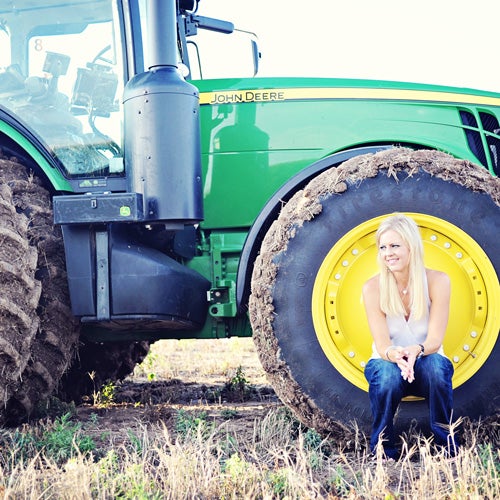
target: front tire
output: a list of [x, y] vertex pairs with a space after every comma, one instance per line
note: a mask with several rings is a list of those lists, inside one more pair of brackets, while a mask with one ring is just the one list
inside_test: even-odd
[[[324, 433], [330, 433], [340, 425], [355, 422], [366, 430], [371, 420], [366, 382], [362, 369], [371, 355], [371, 341], [361, 297], [362, 283], [377, 272], [374, 234], [381, 219], [394, 212], [405, 212], [414, 217], [421, 228], [428, 267], [438, 268], [450, 274], [453, 289], [450, 322], [445, 341], [445, 350], [455, 366], [455, 415], [489, 415], [498, 411], [497, 392], [500, 376], [497, 368], [500, 356], [498, 343], [499, 317], [496, 311], [500, 298], [498, 279], [500, 260], [497, 241], [500, 228], [500, 184], [485, 169], [434, 151], [393, 150], [357, 157], [320, 175], [290, 200], [265, 237], [254, 268], [249, 309], [255, 342], [262, 363], [277, 393], [286, 404], [292, 408], [303, 423]], [[414, 419], [425, 423], [428, 413], [425, 401], [403, 401], [398, 416], [399, 424], [406, 426]]]

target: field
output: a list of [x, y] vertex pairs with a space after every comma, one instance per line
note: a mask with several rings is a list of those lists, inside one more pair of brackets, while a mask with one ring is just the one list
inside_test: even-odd
[[500, 498], [500, 422], [498, 417], [481, 422], [463, 422], [460, 431], [464, 444], [457, 457], [449, 459], [434, 450], [427, 438], [410, 433], [405, 438], [406, 447], [403, 460], [386, 462], [381, 456], [371, 457], [366, 453], [366, 437], [354, 427], [345, 437], [328, 438], [302, 426], [276, 397], [261, 368], [251, 339], [161, 341], [153, 345], [150, 354], [128, 379], [119, 384], [109, 384], [89, 395], [88, 401], [77, 407], [54, 400], [40, 409], [37, 420], [18, 428], [1, 430], [0, 498], [39, 499], [187, 499], [274, 498], [427, 499]]

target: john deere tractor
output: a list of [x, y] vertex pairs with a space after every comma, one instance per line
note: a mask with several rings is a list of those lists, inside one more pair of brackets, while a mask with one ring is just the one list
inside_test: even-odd
[[[452, 285], [451, 314], [444, 347], [454, 366], [455, 415], [486, 416], [498, 412], [500, 297], [499, 276], [500, 264], [500, 94], [432, 85], [331, 78], [258, 78], [260, 51], [254, 36], [237, 30], [231, 22], [200, 15], [197, 0], [7, 0], [0, 4], [0, 281], [0, 350], [1, 424], [14, 424], [30, 415], [38, 403], [53, 394], [76, 402], [96, 384], [125, 377], [147, 353], [151, 342], [161, 339], [212, 338], [253, 335], [263, 365], [278, 395], [305, 424], [327, 433], [336, 423], [369, 423], [367, 384], [362, 373], [372, 347], [361, 296], [362, 284], [377, 272], [374, 234], [381, 218], [395, 212], [407, 213], [416, 219], [423, 236], [427, 266], [448, 272]], [[248, 76], [204, 80], [204, 54], [212, 53], [200, 35], [208, 32], [231, 42], [233, 35], [248, 35], [237, 61], [248, 60]], [[411, 397], [403, 403], [398, 418], [426, 421], [426, 401]]]

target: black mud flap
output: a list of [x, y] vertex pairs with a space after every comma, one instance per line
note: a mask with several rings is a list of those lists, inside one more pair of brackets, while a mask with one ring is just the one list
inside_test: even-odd
[[69, 285], [73, 315], [80, 316], [83, 323], [97, 322], [102, 326], [115, 328], [119, 325], [128, 329], [143, 328], [148, 322], [160, 328], [181, 329], [197, 329], [204, 325], [208, 308], [207, 293], [211, 283], [200, 274], [182, 265], [162, 252], [131, 240], [124, 225], [62, 225]]

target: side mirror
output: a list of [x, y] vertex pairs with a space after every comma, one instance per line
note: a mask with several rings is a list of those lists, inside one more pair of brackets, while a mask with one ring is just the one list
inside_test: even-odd
[[256, 34], [247, 31], [235, 29], [229, 34], [213, 30], [200, 30], [196, 37], [192, 37], [187, 44], [190, 66], [190, 79], [242, 78], [250, 78], [256, 76], [259, 70], [260, 54]]

